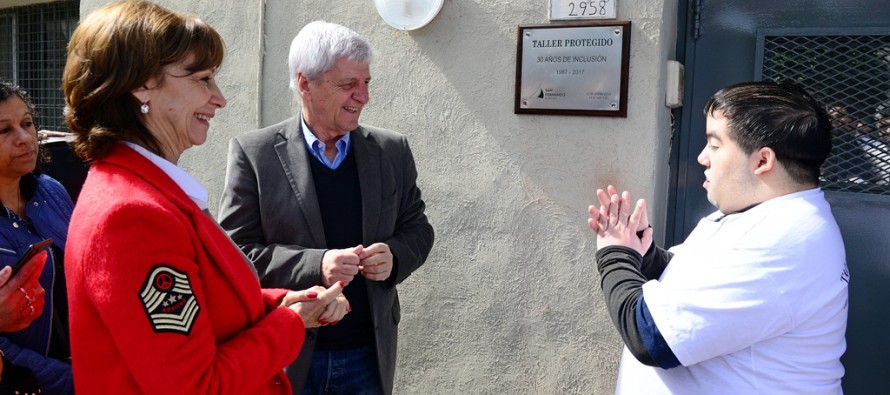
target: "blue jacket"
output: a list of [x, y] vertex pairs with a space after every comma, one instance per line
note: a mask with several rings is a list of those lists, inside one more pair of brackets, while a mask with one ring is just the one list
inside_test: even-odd
[[[56, 273], [55, 255], [50, 248], [45, 266], [38, 280], [46, 292], [45, 297], [46, 301], [42, 314], [25, 329], [14, 333], [0, 333], [0, 348], [11, 363], [31, 369], [39, 382], [44, 394], [73, 394], [73, 380], [70, 364], [47, 357], [51, 336], [53, 317], [53, 286], [63, 273]], [[25, 210], [37, 233], [32, 233], [25, 224], [0, 215], [0, 267], [12, 265], [30, 244], [48, 238], [53, 238], [55, 246], [64, 251], [73, 204], [64, 187], [55, 180], [45, 175], [36, 176], [29, 174], [30, 179], [23, 181], [22, 186], [31, 185], [36, 187], [33, 196], [27, 203]]]

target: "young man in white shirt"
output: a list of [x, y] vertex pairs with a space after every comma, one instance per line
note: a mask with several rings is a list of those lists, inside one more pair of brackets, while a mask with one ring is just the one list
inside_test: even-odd
[[707, 197], [719, 210], [701, 220], [684, 243], [667, 250], [654, 246], [643, 199], [633, 207], [628, 191], [619, 195], [613, 186], [597, 191], [601, 207], [590, 206], [589, 226], [597, 233], [597, 264], [609, 311], [626, 345], [621, 361], [616, 392], [631, 394], [840, 394], [844, 369], [839, 360], [845, 349], [848, 280], [843, 242], [832, 212], [818, 185], [821, 166], [831, 150], [830, 123], [826, 113], [811, 96], [799, 88], [767, 82], [735, 84], [716, 93], [705, 106], [707, 144], [697, 159], [705, 168]]

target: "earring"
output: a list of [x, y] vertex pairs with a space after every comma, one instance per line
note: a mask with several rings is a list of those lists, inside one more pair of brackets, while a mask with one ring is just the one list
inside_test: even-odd
[[142, 114], [148, 114], [150, 109], [147, 103], [143, 103], [140, 108], [140, 110]]

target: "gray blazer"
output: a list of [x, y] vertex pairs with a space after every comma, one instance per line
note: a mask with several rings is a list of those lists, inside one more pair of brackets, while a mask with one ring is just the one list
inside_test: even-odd
[[[307, 151], [298, 116], [263, 129], [238, 135], [230, 141], [225, 186], [220, 205], [218, 220], [222, 227], [255, 265], [263, 287], [301, 290], [321, 283], [321, 259], [327, 248], [309, 160], [315, 160]], [[392, 394], [397, 346], [397, 328], [400, 318], [400, 307], [395, 285], [404, 280], [424, 263], [432, 247], [435, 232], [424, 214], [425, 206], [416, 183], [417, 174], [412, 153], [404, 136], [388, 130], [360, 125], [350, 136], [359, 176], [362, 199], [363, 244], [367, 246], [378, 241], [388, 244], [394, 256], [394, 265], [391, 277], [386, 281], [366, 281], [375, 334], [379, 371], [384, 393]], [[306, 379], [317, 330], [309, 329], [299, 358], [285, 369], [294, 389], [294, 394], [299, 394]]]

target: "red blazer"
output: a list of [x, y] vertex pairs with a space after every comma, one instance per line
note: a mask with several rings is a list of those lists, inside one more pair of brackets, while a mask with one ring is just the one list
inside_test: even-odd
[[72, 216], [65, 259], [70, 315], [72, 359], [76, 393], [85, 394], [105, 393], [148, 394], [291, 394], [290, 385], [282, 369], [299, 355], [305, 332], [300, 316], [288, 308], [275, 308], [286, 290], [261, 290], [257, 277], [238, 249], [212, 220], [165, 173], [133, 149], [119, 143], [106, 158], [93, 163]]

